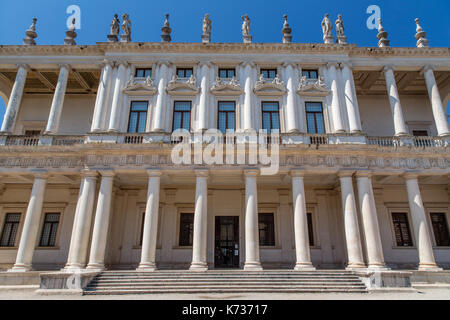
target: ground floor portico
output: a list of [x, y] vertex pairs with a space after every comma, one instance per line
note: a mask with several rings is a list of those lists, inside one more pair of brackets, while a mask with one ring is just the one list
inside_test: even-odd
[[0, 268], [5, 271], [52, 270], [127, 270], [152, 271], [158, 269], [188, 269], [194, 271], [230, 268], [252, 271], [275, 269], [291, 269], [307, 271], [318, 269], [404, 269], [439, 270], [450, 266], [450, 250], [448, 244], [449, 199], [448, 176], [421, 172], [381, 172], [353, 169], [314, 170], [292, 167], [272, 176], [262, 176], [256, 167], [216, 169], [190, 168], [109, 169], [93, 167], [88, 169], [69, 172], [42, 170], [34, 170], [24, 173], [4, 173], [2, 193], [0, 197], [2, 237], [0, 251]]

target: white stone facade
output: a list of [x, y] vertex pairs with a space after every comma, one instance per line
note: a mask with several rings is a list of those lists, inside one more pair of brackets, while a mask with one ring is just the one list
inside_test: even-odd
[[[200, 270], [217, 267], [216, 217], [238, 217], [234, 267], [249, 270], [272, 268], [291, 268], [299, 271], [320, 268], [420, 269], [434, 270], [450, 267], [450, 246], [438, 244], [446, 235], [438, 233], [431, 220], [431, 213], [444, 215], [448, 235], [450, 216], [450, 131], [444, 107], [450, 98], [450, 53], [448, 48], [363, 48], [352, 45], [316, 44], [226, 44], [130, 43], [101, 43], [91, 46], [3, 46], [0, 50], [0, 93], [8, 105], [0, 135], [0, 232], [4, 234], [8, 214], [20, 213], [17, 231], [9, 246], [0, 246], [0, 269], [14, 271], [70, 269], [136, 269], [150, 271], [160, 268]], [[276, 175], [260, 175], [260, 165], [174, 165], [171, 160], [174, 103], [188, 100], [191, 104], [190, 130], [192, 134], [218, 127], [218, 105], [220, 101], [234, 102], [236, 135], [263, 128], [262, 102], [277, 102], [279, 107], [280, 169]], [[128, 133], [132, 101], [148, 101], [144, 132]], [[54, 246], [40, 245], [46, 213], [60, 213]], [[314, 133], [307, 121], [306, 104], [319, 101], [323, 108], [323, 132]], [[411, 245], [399, 246], [393, 219], [395, 212], [407, 216]], [[264, 213], [273, 214], [273, 244], [261, 245], [258, 216]], [[193, 214], [192, 246], [180, 246], [180, 215]], [[176, 78], [177, 68], [192, 68], [194, 78]], [[219, 79], [219, 69], [234, 69], [236, 78]], [[277, 79], [260, 78], [259, 73], [276, 69]], [[137, 69], [151, 69], [151, 77], [134, 77]], [[317, 71], [318, 77], [302, 79], [303, 71]]]

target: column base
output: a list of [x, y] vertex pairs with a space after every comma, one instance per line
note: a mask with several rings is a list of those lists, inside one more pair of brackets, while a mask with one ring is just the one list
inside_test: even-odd
[[32, 266], [27, 264], [16, 264], [10, 269], [6, 271], [9, 272], [18, 272], [16, 273], [32, 271]]
[[438, 264], [424, 263], [420, 263], [418, 267], [418, 270], [421, 271], [442, 271], [444, 270], [436, 265]]
[[367, 268], [368, 271], [389, 271], [392, 269], [385, 265], [379, 264], [369, 264]]
[[296, 263], [295, 267], [294, 268], [295, 271], [314, 271], [317, 269], [311, 264], [313, 263]]
[[354, 270], [358, 270], [365, 269], [367, 268], [365, 264], [363, 263], [350, 263], [352, 264], [348, 264], [345, 269], [346, 270], [350, 271]]
[[199, 272], [203, 272], [208, 270], [208, 267], [207, 263], [203, 262], [192, 262], [192, 263], [189, 269], [191, 271]]
[[247, 271], [262, 271], [263, 269], [260, 263], [261, 262], [246, 262], [244, 266], [244, 270]]
[[141, 263], [136, 270], [138, 271], [145, 272], [153, 272], [157, 270], [156, 264], [154, 263]]
[[68, 264], [60, 271], [71, 272], [77, 272], [82, 271], [85, 267], [85, 265], [81, 264]]
[[106, 270], [105, 265], [103, 264], [89, 263], [86, 268], [87, 269], [91, 270], [92, 271], [96, 271], [100, 272]]

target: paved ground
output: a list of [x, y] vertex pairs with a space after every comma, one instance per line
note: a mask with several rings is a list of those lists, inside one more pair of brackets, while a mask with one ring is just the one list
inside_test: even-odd
[[0, 289], [0, 300], [95, 300], [107, 300], [111, 299], [122, 300], [206, 300], [210, 299], [217, 300], [282, 300], [340, 300], [450, 300], [450, 288], [436, 288], [430, 289], [418, 289], [417, 293], [405, 292], [380, 293], [382, 292], [363, 294], [268, 294], [168, 294], [146, 295], [129, 295], [95, 296], [80, 296], [68, 295], [44, 296], [35, 294], [34, 289], [18, 290]]

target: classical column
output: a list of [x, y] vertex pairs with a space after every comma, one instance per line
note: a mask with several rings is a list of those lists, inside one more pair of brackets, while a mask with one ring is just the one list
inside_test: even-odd
[[206, 271], [208, 267], [206, 259], [207, 239], [207, 202], [208, 190], [207, 186], [208, 172], [207, 170], [196, 170], [196, 192], [195, 207], [194, 222], [193, 239], [192, 262], [190, 268], [191, 271]]
[[364, 231], [367, 251], [368, 264], [368, 268], [378, 269], [382, 269], [386, 270], [380, 233], [372, 185], [370, 172], [357, 172], [356, 176], [357, 178], [358, 196]]
[[93, 211], [96, 189], [97, 175], [96, 171], [83, 170], [82, 175], [82, 179], [75, 213], [68, 257], [68, 260], [65, 269], [67, 270], [84, 268], [86, 264]]
[[244, 131], [246, 131], [254, 129], [253, 122], [253, 112], [254, 114], [253, 105], [253, 89], [252, 72], [254, 67], [253, 63], [249, 62], [245, 62], [242, 66], [244, 69], [244, 82], [245, 80], [244, 91]]
[[141, 261], [137, 270], [144, 271], [156, 271], [156, 251], [157, 239], [158, 223], [159, 207], [160, 181], [161, 171], [157, 169], [149, 169], [147, 172], [149, 176], [146, 208], [144, 222], [142, 245]]
[[166, 95], [167, 97], [166, 89], [168, 81], [168, 76], [170, 63], [166, 62], [161, 62], [159, 65], [159, 70], [158, 91], [155, 108], [154, 107], [153, 121], [153, 125], [152, 132], [165, 132], [164, 117], [164, 111], [166, 103]]
[[347, 111], [348, 115], [350, 132], [353, 133], [359, 133], [362, 131], [358, 108], [359, 108], [357, 99], [353, 84], [352, 72], [350, 66], [346, 63], [342, 63], [342, 75], [344, 83], [344, 94]]
[[413, 225], [415, 240], [419, 258], [419, 270], [441, 270], [436, 264], [433, 251], [431, 239], [426, 219], [425, 212], [418, 183], [418, 175], [410, 173], [403, 176], [405, 177], [407, 190], [411, 217]]
[[285, 67], [287, 88], [287, 98], [286, 109], [287, 113], [286, 118], [286, 131], [289, 133], [299, 133], [299, 127], [297, 123], [298, 115], [298, 107], [296, 103], [297, 99], [296, 92], [296, 81], [295, 70], [296, 66], [288, 63]]
[[58, 132], [61, 117], [63, 108], [66, 91], [67, 84], [70, 68], [68, 65], [61, 65], [57, 85], [55, 90], [51, 107], [47, 124], [45, 134], [57, 134]]
[[125, 85], [126, 79], [126, 75], [128, 63], [123, 61], [119, 62], [117, 76], [115, 80], [114, 90], [112, 104], [108, 131], [116, 132], [120, 132], [120, 118], [122, 110], [123, 100], [123, 95], [122, 91]]
[[336, 65], [335, 63], [328, 63], [328, 73], [329, 79], [331, 86], [332, 95], [331, 100], [331, 110], [332, 120], [334, 128], [334, 133], [340, 133], [345, 132], [345, 129], [341, 114], [341, 109], [340, 107], [337, 76]]
[[360, 234], [358, 226], [358, 222], [356, 206], [353, 188], [352, 172], [341, 172], [339, 175], [340, 179], [344, 221], [345, 235], [347, 248], [348, 262], [347, 269], [359, 268], [363, 268], [365, 267], [362, 250]]
[[8, 270], [11, 272], [21, 272], [30, 271], [32, 268], [32, 259], [38, 238], [38, 234], [41, 220], [42, 210], [47, 179], [46, 173], [36, 173], [31, 195], [28, 206], [19, 246], [15, 264], [12, 269]]
[[403, 115], [402, 108], [400, 100], [392, 66], [385, 66], [384, 70], [386, 82], [387, 90], [389, 97], [390, 105], [394, 123], [395, 135], [398, 136], [404, 135], [408, 135], [408, 132]]
[[255, 169], [249, 169], [244, 171], [245, 177], [246, 196], [245, 199], [245, 250], [245, 261], [244, 270], [254, 271], [263, 270], [260, 262], [259, 241], [258, 216], [257, 182], [257, 175], [259, 174], [259, 170]]
[[114, 172], [109, 170], [100, 171], [102, 178], [98, 198], [91, 244], [90, 257], [87, 269], [94, 269], [101, 270], [105, 269], [105, 264], [104, 264], [110, 217], [111, 213], [111, 205], [113, 188]]
[[28, 71], [28, 65], [18, 65], [18, 70], [14, 84], [11, 93], [4, 117], [1, 130], [2, 133], [12, 133], [14, 129], [15, 123], [19, 110], [21, 103], [22, 98]]
[[432, 66], [426, 66], [423, 71], [430, 100], [437, 130], [439, 136], [446, 136], [450, 135], [450, 130], [448, 121], [444, 106], [443, 105], [435, 78]]
[[198, 114], [198, 125], [195, 129], [198, 131], [204, 131], [208, 129], [208, 117], [209, 85], [210, 80], [209, 77], [209, 62], [201, 62], [199, 66], [201, 73], [201, 77], [200, 81], [201, 91], [199, 99]]
[[92, 132], [96, 132], [104, 130], [104, 126], [105, 118], [107, 111], [107, 107], [108, 97], [110, 90], [112, 80], [113, 72], [113, 66], [112, 62], [105, 60], [99, 84], [93, 118], [91, 129]]
[[300, 271], [304, 270], [306, 271], [315, 270], [311, 262], [308, 229], [306, 205], [304, 185], [303, 172], [299, 170], [291, 170], [292, 182], [293, 208], [294, 210], [294, 231], [295, 237], [296, 261], [295, 270]]

